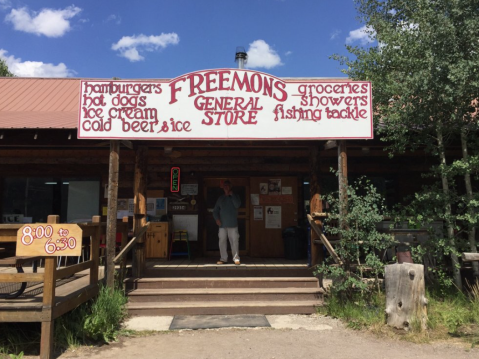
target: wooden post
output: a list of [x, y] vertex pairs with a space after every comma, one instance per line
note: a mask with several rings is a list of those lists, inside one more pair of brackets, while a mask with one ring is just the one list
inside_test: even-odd
[[[134, 181], [134, 236], [137, 236], [141, 228], [146, 225], [147, 205], [147, 164], [148, 148], [145, 146], [139, 146], [136, 151]], [[144, 252], [145, 235], [142, 235], [137, 241], [133, 257], [132, 276], [138, 278], [144, 275], [145, 264], [145, 250]]]
[[115, 256], [117, 217], [118, 188], [119, 168], [119, 156], [120, 148], [118, 140], [110, 140], [110, 147], [109, 170], [108, 199], [108, 209], [106, 235], [106, 286], [112, 290], [114, 289], [114, 282], [115, 266], [113, 261]]
[[[42, 311], [45, 319], [41, 324], [41, 332], [40, 355], [40, 359], [49, 359], [53, 357], [53, 340], [54, 326], [53, 309], [55, 305], [56, 274], [56, 257], [46, 257], [45, 260], [44, 279]], [[60, 223], [59, 215], [49, 215], [46, 222], [51, 224]]]
[[420, 264], [403, 263], [397, 264], [385, 265], [385, 272], [386, 308], [387, 325], [400, 329], [409, 330], [415, 321], [424, 329], [426, 329], [427, 317], [427, 300], [425, 296], [424, 266]]
[[[311, 146], [309, 155], [310, 169], [310, 213], [323, 212], [321, 196], [320, 195], [320, 184], [319, 180], [320, 176], [320, 156], [319, 152], [320, 150], [318, 146]], [[324, 259], [324, 254], [322, 248], [322, 246], [318, 246], [315, 244], [315, 240], [320, 239], [317, 233], [311, 228], [311, 265], [317, 265], [322, 263]], [[321, 221], [315, 221], [316, 224], [321, 225]]]
[[101, 216], [92, 216], [92, 223], [96, 223], [98, 225], [94, 236], [91, 236], [90, 251], [90, 257], [93, 263], [93, 265], [90, 271], [90, 284], [98, 284], [99, 272], [98, 274], [99, 268], [99, 245], [101, 238], [102, 231], [101, 222]]
[[345, 140], [340, 140], [338, 147], [338, 175], [339, 195], [340, 209], [339, 207], [340, 222], [339, 224], [342, 229], [347, 228], [348, 224], [346, 223], [345, 216], [347, 215], [348, 197], [347, 191], [348, 185], [348, 178], [347, 155], [347, 149]]

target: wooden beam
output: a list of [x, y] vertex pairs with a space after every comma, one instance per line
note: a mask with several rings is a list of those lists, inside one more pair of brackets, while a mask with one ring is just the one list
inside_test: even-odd
[[465, 262], [479, 261], [479, 253], [462, 253], [462, 260]]
[[147, 182], [148, 164], [147, 166], [148, 148], [145, 146], [139, 146], [136, 152], [134, 182], [134, 224], [134, 236], [137, 237], [137, 242], [133, 256], [133, 262], [132, 271], [133, 277], [140, 277], [143, 275], [145, 268], [145, 249], [144, 245], [145, 239], [145, 234], [139, 236], [142, 227], [146, 226], [147, 202]]
[[327, 239], [322, 232], [321, 228], [316, 224], [312, 217], [308, 214], [307, 217], [312, 229], [313, 229], [320, 238], [322, 243], [323, 243], [330, 254], [334, 260], [337, 264], [342, 265], [342, 261], [335, 251], [331, 244]]
[[[47, 319], [41, 322], [41, 328], [40, 359], [49, 359], [53, 357], [53, 338], [54, 328], [53, 309], [55, 305], [56, 273], [56, 257], [46, 257], [45, 260], [44, 279], [42, 312], [47, 315]], [[59, 215], [50, 215], [47, 219], [47, 223], [55, 224], [56, 223], [60, 223]]]
[[347, 224], [345, 220], [345, 216], [347, 215], [348, 201], [347, 186], [348, 188], [348, 176], [347, 153], [347, 149], [345, 140], [340, 140], [338, 148], [338, 175], [339, 197], [339, 204], [340, 224], [341, 228], [346, 228]]
[[120, 146], [118, 140], [112, 140], [110, 143], [109, 177], [108, 190], [108, 212], [107, 217], [106, 240], [106, 286], [112, 290], [114, 289], [114, 275], [115, 269], [114, 262], [116, 243], [116, 235], [118, 192], [119, 164], [119, 158]]
[[[320, 150], [318, 146], [311, 146], [309, 154], [309, 161], [310, 193], [310, 213], [318, 212], [322, 212], [322, 202], [320, 192]], [[315, 231], [311, 228], [311, 265], [316, 265], [323, 262], [323, 255], [322, 248], [319, 248], [313, 244], [315, 240], [319, 239], [319, 237]]]

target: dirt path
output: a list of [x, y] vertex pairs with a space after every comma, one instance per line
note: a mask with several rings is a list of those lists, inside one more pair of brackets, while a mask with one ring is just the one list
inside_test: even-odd
[[302, 318], [300, 326], [292, 324], [297, 321], [287, 318], [278, 318], [276, 328], [287, 327], [299, 329], [227, 329], [160, 332], [147, 337], [123, 338], [119, 342], [97, 348], [83, 348], [78, 351], [65, 353], [60, 356], [61, 359], [71, 358], [108, 359], [147, 359], [151, 358], [180, 359], [222, 359], [226, 358], [239, 359], [294, 359], [343, 358], [374, 359], [385, 358], [389, 359], [400, 358], [444, 359], [479, 358], [479, 348], [470, 350], [460, 346], [437, 344], [415, 344], [387, 339], [381, 339], [369, 334], [347, 329], [335, 319], [319, 317]]

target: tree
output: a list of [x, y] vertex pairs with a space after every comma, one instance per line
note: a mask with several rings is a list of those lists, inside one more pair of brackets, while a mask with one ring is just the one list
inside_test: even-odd
[[[462, 287], [455, 237], [455, 220], [451, 198], [451, 186], [454, 172], [446, 159], [446, 147], [452, 141], [462, 137], [466, 152], [462, 161], [466, 183], [468, 175], [477, 170], [470, 168], [477, 156], [468, 156], [467, 145], [476, 132], [479, 90], [479, 2], [475, 0], [356, 0], [358, 11], [370, 37], [377, 40], [377, 45], [366, 48], [348, 46], [348, 50], [356, 58], [334, 57], [349, 67], [345, 71], [351, 78], [372, 81], [373, 87], [376, 126], [380, 121], [384, 125], [377, 127], [382, 139], [388, 141], [390, 153], [423, 148], [438, 158], [437, 172], [441, 181], [444, 210], [443, 216], [446, 225], [447, 241], [450, 246], [454, 280], [458, 288]], [[468, 193], [470, 232], [478, 220], [472, 188]]]
[[14, 75], [10, 72], [6, 63], [4, 60], [0, 59], [0, 76], [3, 77], [13, 77]]

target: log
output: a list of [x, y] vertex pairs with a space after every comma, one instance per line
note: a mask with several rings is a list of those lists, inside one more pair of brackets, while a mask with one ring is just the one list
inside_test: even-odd
[[422, 329], [426, 329], [427, 317], [427, 305], [428, 301], [425, 296], [424, 266], [422, 264], [400, 263], [385, 266], [386, 314], [387, 325], [400, 329], [409, 330], [414, 323], [418, 323]]
[[479, 261], [479, 253], [462, 253], [462, 260], [465, 262]]

